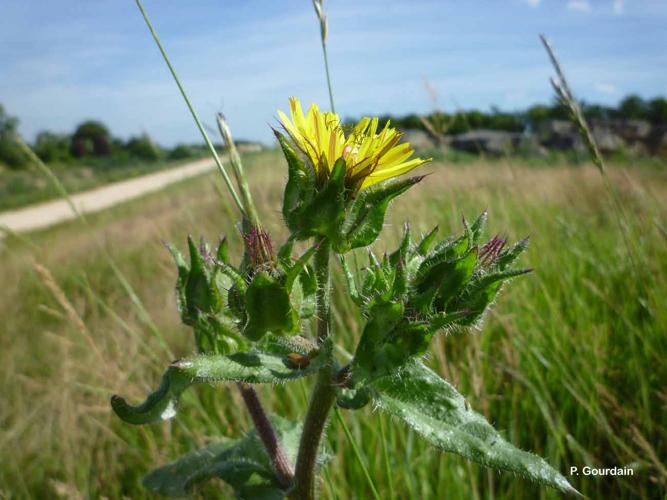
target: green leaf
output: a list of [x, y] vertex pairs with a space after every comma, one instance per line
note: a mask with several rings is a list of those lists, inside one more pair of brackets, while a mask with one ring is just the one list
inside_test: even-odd
[[290, 230], [294, 230], [298, 225], [298, 209], [301, 204], [310, 201], [305, 194], [311, 192], [305, 187], [309, 180], [305, 164], [296, 153], [285, 136], [276, 130], [273, 131], [278, 140], [288, 164], [288, 180], [285, 188], [283, 200], [283, 215]]
[[519, 256], [519, 255], [525, 251], [528, 245], [528, 237], [515, 244], [510, 248], [499, 255], [495, 260], [495, 264], [498, 269], [502, 271], [507, 269]]
[[279, 261], [287, 265], [291, 265], [292, 254], [295, 240], [294, 236], [290, 236], [280, 248], [277, 255]]
[[251, 340], [258, 340], [269, 331], [277, 334], [286, 333], [284, 334], [296, 333], [299, 327], [298, 314], [291, 303], [289, 292], [283, 284], [265, 272], [259, 272], [254, 277], [245, 294], [248, 319], [243, 331], [244, 335]]
[[200, 253], [193, 239], [188, 235], [188, 244], [190, 255], [190, 267], [185, 286], [185, 295], [187, 303], [187, 310], [189, 321], [195, 321], [199, 312], [210, 313], [214, 313], [220, 310], [222, 303], [222, 299], [209, 270], [206, 266]]
[[405, 260], [409, 252], [413, 245], [413, 242], [410, 229], [409, 224], [405, 223], [404, 226], [404, 234], [399, 247], [393, 252], [389, 256], [389, 261], [392, 266], [398, 265], [401, 260]]
[[335, 246], [338, 253], [344, 253], [354, 248], [371, 245], [377, 238], [383, 226], [386, 211], [390, 201], [421, 181], [424, 176], [417, 176], [412, 178], [397, 180], [390, 180], [364, 190], [357, 196], [341, 229], [341, 235]]
[[248, 343], [238, 329], [236, 322], [229, 317], [222, 315], [200, 315], [196, 323], [193, 327], [199, 352], [209, 354], [227, 354], [244, 350]]
[[285, 286], [288, 291], [291, 291], [293, 285], [298, 276], [303, 272], [308, 262], [317, 250], [318, 248], [318, 244], [315, 244], [308, 249], [287, 271], [286, 269], [287, 274]]
[[337, 391], [337, 405], [342, 408], [352, 410], [363, 408], [372, 400], [372, 394], [368, 386], [362, 386], [358, 389], [339, 388]]
[[484, 275], [470, 284], [470, 290], [467, 291], [471, 293], [481, 290], [499, 282], [503, 282], [512, 278], [517, 277], [532, 272], [532, 269], [528, 268], [524, 269], [516, 269], [505, 271], [491, 273]]
[[419, 244], [417, 248], [417, 254], [425, 257], [428, 253], [437, 236], [439, 230], [439, 226], [435, 226], [427, 235], [423, 237], [422, 241]]
[[467, 232], [463, 234], [463, 235], [457, 238], [449, 238], [443, 241], [424, 259], [419, 268], [419, 276], [427, 273], [430, 268], [440, 263], [451, 261], [464, 255], [470, 249], [470, 240]]
[[396, 353], [388, 344], [388, 340], [391, 334], [403, 318], [404, 308], [402, 303], [381, 303], [371, 306], [369, 313], [369, 318], [365, 326], [360, 340], [358, 344], [352, 364], [352, 386], [371, 380], [385, 375], [399, 364], [395, 357], [401, 353]]
[[340, 255], [340, 261], [346, 281], [348, 287], [348, 291], [351, 298], [355, 304], [360, 305], [364, 302], [358, 291], [355, 278], [350, 268], [344, 255]]
[[189, 268], [183, 256], [176, 248], [169, 244], [166, 244], [167, 248], [172, 255], [176, 264], [178, 272], [177, 281], [176, 280], [175, 290], [177, 309], [181, 318], [184, 323], [188, 322], [187, 309], [187, 301], [185, 291], [185, 286], [189, 273]]
[[[213, 443], [204, 448], [187, 454], [173, 462], [153, 470], [145, 476], [143, 483], [150, 491], [164, 496], [173, 497], [191, 496], [197, 487], [214, 478], [222, 479], [233, 487], [238, 497], [246, 500], [273, 499], [283, 499], [285, 494], [275, 477], [270, 460], [256, 431], [252, 430], [240, 439], [222, 443]], [[302, 425], [272, 416], [271, 421], [289, 460], [294, 463], [296, 457]]]
[[240, 293], [245, 293], [247, 289], [248, 284], [244, 278], [235, 268], [230, 265], [227, 265], [219, 261], [219, 268], [222, 273], [229, 278]]
[[478, 257], [477, 247], [473, 247], [469, 252], [461, 257], [447, 260], [444, 254], [438, 260], [430, 259], [422, 264], [419, 271], [420, 276], [415, 288], [418, 293], [414, 300], [415, 304], [426, 304], [430, 307], [430, 302], [422, 297], [431, 298], [433, 290], [437, 290], [436, 307], [441, 311], [449, 300], [456, 295], [472, 277]]
[[472, 244], [478, 244], [479, 240], [483, 233], [487, 220], [488, 216], [488, 212], [484, 210], [478, 217], [475, 221], [470, 228], [470, 231], [472, 235]]
[[305, 205], [300, 215], [303, 235], [307, 237], [314, 236], [325, 236], [334, 242], [338, 236], [339, 230], [343, 220], [347, 201], [345, 183], [346, 163], [341, 157], [335, 163], [323, 188], [317, 192], [310, 204]]
[[369, 249], [368, 251], [369, 263], [369, 272], [371, 272], [375, 275], [374, 286], [374, 290], [375, 294], [383, 294], [389, 290], [389, 283], [388, 281], [382, 265], [381, 265], [373, 251]]
[[285, 356], [258, 352], [241, 352], [229, 355], [201, 355], [176, 361], [170, 365], [164, 374], [157, 390], [149, 395], [144, 403], [137, 406], [129, 405], [122, 397], [115, 395], [111, 398], [111, 405], [116, 414], [127, 423], [141, 425], [170, 419], [175, 417], [181, 393], [193, 384], [236, 381], [256, 384], [261, 383], [278, 383], [297, 379], [315, 373], [328, 363], [328, 355], [321, 350], [319, 354], [313, 358], [308, 366], [300, 369], [294, 369], [288, 363]]
[[429, 321], [430, 330], [433, 332], [446, 328], [468, 318], [472, 313], [468, 311], [456, 311], [458, 312], [444, 313], [439, 313], [430, 318]]
[[310, 318], [315, 314], [317, 305], [317, 278], [314, 270], [311, 265], [306, 265], [301, 273], [299, 274], [298, 285], [293, 293], [294, 296], [299, 292], [298, 302], [294, 300], [295, 304], [298, 304], [299, 316], [302, 318]]
[[429, 442], [445, 451], [457, 454], [475, 462], [499, 470], [513, 472], [566, 493], [577, 494], [577, 492], [561, 474], [540, 457], [517, 448], [508, 442], [487, 422], [483, 416], [470, 409], [463, 396], [458, 393], [455, 388], [432, 371], [419, 363], [415, 362], [407, 366], [396, 375], [378, 380], [372, 385], [375, 390], [374, 401], [377, 406], [392, 415], [400, 418]]
[[229, 243], [226, 236], [221, 239], [216, 252], [216, 260], [225, 264], [230, 265], [229, 250]]
[[398, 299], [407, 294], [409, 286], [409, 278], [407, 265], [404, 258], [400, 258], [396, 264], [393, 273], [394, 276], [392, 290], [392, 299]]
[[445, 269], [440, 273], [441, 277], [441, 281], [436, 302], [439, 308], [444, 308], [451, 299], [456, 296], [469, 281], [472, 276], [476, 266], [478, 257], [478, 252], [477, 247], [473, 247], [466, 255], [449, 264], [445, 264]]
[[463, 326], [471, 325], [478, 321], [483, 315], [489, 305], [493, 303], [500, 289], [504, 282], [512, 278], [531, 272], [531, 269], [519, 269], [486, 274], [473, 281], [463, 290], [461, 294], [453, 299], [450, 304], [450, 309], [456, 311], [467, 311], [468, 315], [460, 320], [456, 320], [456, 324]]

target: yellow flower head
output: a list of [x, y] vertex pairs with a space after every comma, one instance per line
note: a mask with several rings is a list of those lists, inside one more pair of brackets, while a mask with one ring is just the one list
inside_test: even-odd
[[346, 163], [346, 186], [354, 192], [380, 182], [406, 173], [431, 160], [418, 158], [410, 159], [414, 151], [408, 143], [399, 143], [401, 134], [388, 124], [378, 132], [378, 118], [364, 117], [346, 137], [339, 116], [331, 112], [321, 112], [316, 104], [312, 104], [305, 116], [298, 98], [290, 97], [291, 120], [282, 111], [278, 111], [281, 122], [295, 144], [313, 164], [317, 177], [321, 181], [328, 177], [336, 161], [342, 157]]

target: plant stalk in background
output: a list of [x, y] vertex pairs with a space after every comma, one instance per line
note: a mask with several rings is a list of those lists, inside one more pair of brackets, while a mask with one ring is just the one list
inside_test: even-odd
[[324, 0], [313, 0], [313, 4], [320, 26], [320, 34], [323, 56], [325, 70], [331, 111], [335, 113], [335, 109], [333, 93], [330, 72], [328, 58], [326, 40], [327, 42], [328, 28], [328, 23], [326, 15], [324, 11]]

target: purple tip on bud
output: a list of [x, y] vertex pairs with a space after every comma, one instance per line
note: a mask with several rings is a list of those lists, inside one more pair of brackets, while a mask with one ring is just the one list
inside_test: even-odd
[[495, 262], [499, 255], [502, 251], [506, 244], [506, 239], [496, 235], [480, 249], [479, 255], [480, 259], [480, 264], [484, 266], [490, 266]]
[[272, 243], [270, 236], [265, 231], [260, 228], [253, 227], [249, 232], [242, 234], [248, 254], [252, 264], [255, 268], [262, 264], [272, 261], [274, 255]]

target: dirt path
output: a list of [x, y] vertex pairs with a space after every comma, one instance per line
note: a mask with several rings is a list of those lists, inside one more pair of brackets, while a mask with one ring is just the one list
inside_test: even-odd
[[[209, 159], [204, 159], [189, 163], [183, 166], [108, 185], [88, 191], [71, 195], [76, 207], [83, 213], [95, 212], [164, 188], [169, 185], [214, 169], [215, 163]], [[2, 227], [12, 232], [21, 232], [44, 228], [77, 217], [65, 200], [59, 199], [54, 201], [45, 202], [14, 210], [0, 212], [0, 240], [3, 235]]]

